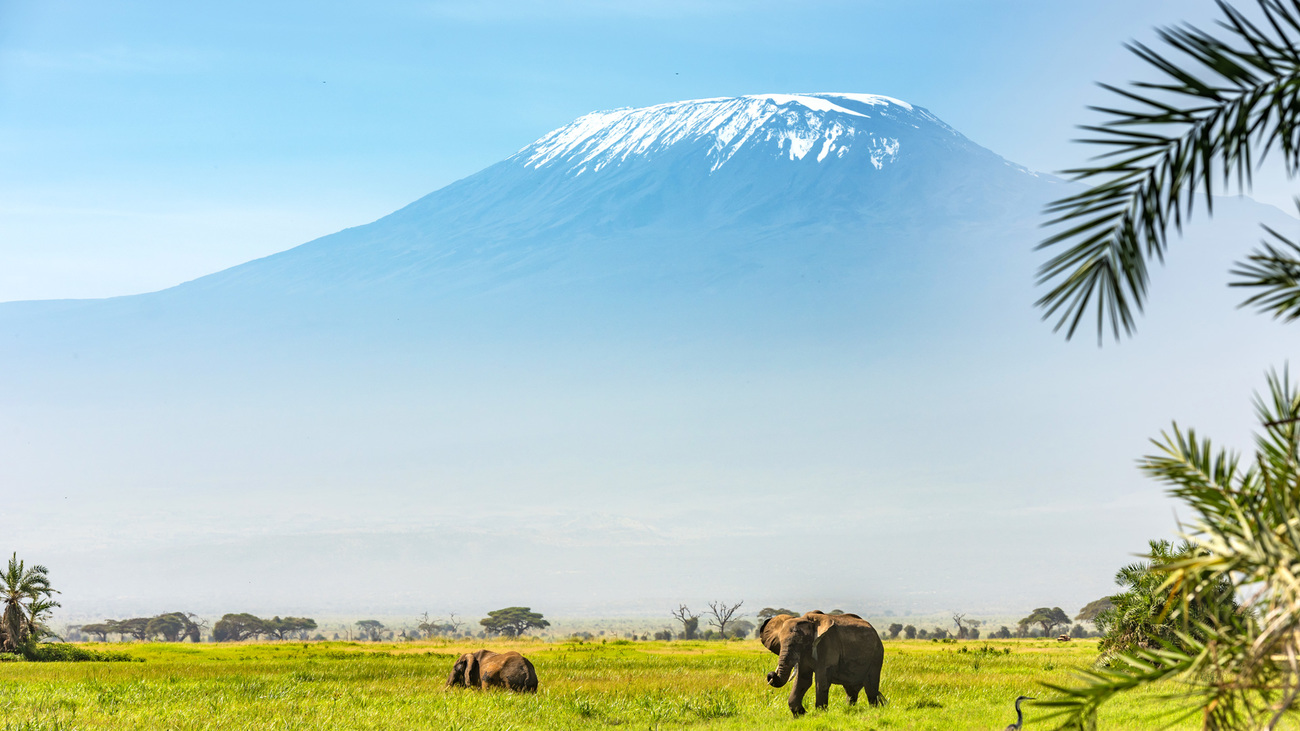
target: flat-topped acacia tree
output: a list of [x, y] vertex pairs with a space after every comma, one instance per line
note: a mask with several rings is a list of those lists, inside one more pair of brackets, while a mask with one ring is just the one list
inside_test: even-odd
[[480, 620], [481, 624], [489, 634], [500, 634], [509, 637], [513, 637], [522, 635], [531, 629], [541, 629], [551, 626], [541, 613], [532, 612], [530, 607], [509, 607], [489, 612], [487, 617]]

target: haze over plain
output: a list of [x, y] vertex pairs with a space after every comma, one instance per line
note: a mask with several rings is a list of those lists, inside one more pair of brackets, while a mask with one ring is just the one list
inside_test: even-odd
[[[639, 611], [722, 595], [789, 604], [830, 603], [876, 610], [1003, 609], [1084, 602], [1108, 591], [1110, 573], [1149, 537], [1170, 531], [1169, 507], [1131, 465], [1171, 417], [1240, 441], [1249, 423], [1248, 396], [1266, 365], [1284, 362], [1287, 342], [1276, 325], [1234, 309], [1224, 273], [1258, 219], [1293, 226], [1279, 211], [1241, 200], [1176, 248], [1136, 341], [1097, 352], [1086, 343], [1062, 345], [1030, 308], [1039, 209], [1060, 184], [1006, 161], [939, 123], [883, 130], [889, 111], [851, 98], [766, 99], [821, 143], [834, 122], [876, 137], [839, 157], [768, 139], [718, 168], [704, 147], [642, 151], [600, 171], [515, 158], [448, 187], [380, 222], [156, 295], [97, 303], [13, 304], [0, 308], [6, 343], [4, 413], [9, 506], [24, 517], [16, 547], [59, 570], [68, 597], [109, 612], [183, 604], [200, 611], [475, 611], [506, 601], [580, 612]], [[338, 577], [362, 577], [365, 596], [339, 596]]]

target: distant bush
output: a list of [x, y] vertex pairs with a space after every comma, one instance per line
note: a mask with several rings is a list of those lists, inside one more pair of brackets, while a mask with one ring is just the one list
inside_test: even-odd
[[917, 635], [917, 630], [914, 626], [909, 624], [903, 628], [904, 635], [906, 639], [915, 639]]
[[121, 652], [91, 650], [64, 643], [42, 643], [26, 645], [22, 650], [22, 655], [26, 660], [36, 662], [143, 662], [143, 658], [136, 658], [127, 653]]
[[749, 637], [751, 633], [755, 631], [755, 626], [752, 622], [742, 619], [732, 620], [728, 625], [727, 636], [742, 639]]

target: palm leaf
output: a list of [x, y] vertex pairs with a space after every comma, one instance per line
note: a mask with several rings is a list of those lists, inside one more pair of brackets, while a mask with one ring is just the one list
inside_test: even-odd
[[[1108, 329], [1115, 339], [1133, 332], [1148, 295], [1150, 261], [1163, 261], [1171, 231], [1178, 235], [1201, 202], [1212, 215], [1215, 186], [1249, 187], [1253, 166], [1273, 149], [1281, 152], [1289, 175], [1300, 169], [1300, 5], [1296, 0], [1257, 0], [1265, 20], [1262, 28], [1223, 0], [1217, 0], [1225, 18], [1219, 25], [1226, 40], [1189, 25], [1159, 29], [1160, 40], [1181, 58], [1182, 64], [1143, 44], [1130, 44], [1128, 48], [1163, 77], [1160, 83], [1135, 83], [1128, 89], [1102, 85], [1132, 107], [1093, 107], [1106, 118], [1102, 123], [1084, 128], [1091, 135], [1080, 141], [1100, 148], [1094, 164], [1066, 172], [1092, 186], [1047, 205], [1048, 225], [1057, 228], [1038, 247], [1056, 252], [1039, 269], [1038, 282], [1049, 289], [1036, 303], [1070, 339], [1086, 318], [1095, 320], [1099, 342]], [[1248, 302], [1300, 318], [1300, 293], [1292, 297], [1272, 283], [1278, 276], [1267, 249], [1242, 268], [1248, 281], [1263, 282], [1266, 291]]]

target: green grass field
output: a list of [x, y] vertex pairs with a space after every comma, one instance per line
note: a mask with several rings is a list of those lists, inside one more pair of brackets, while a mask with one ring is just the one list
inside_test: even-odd
[[[885, 708], [848, 707], [841, 689], [834, 687], [828, 712], [812, 711], [813, 693], [804, 700], [811, 713], [796, 722], [786, 708], [787, 691], [766, 687], [763, 676], [775, 667], [775, 657], [752, 640], [741, 642], [616, 642], [579, 645], [518, 641], [402, 643], [150, 644], [112, 645], [146, 661], [130, 663], [0, 663], [0, 728], [4, 731], [70, 731], [74, 729], [493, 729], [683, 728], [700, 729], [790, 728], [795, 729], [1002, 729], [1015, 719], [1011, 701], [1019, 694], [1044, 696], [1040, 682], [1067, 683], [1073, 670], [1090, 666], [1097, 655], [1094, 642], [1013, 641], [981, 642], [887, 641], [882, 688], [890, 703]], [[456, 654], [485, 645], [497, 650], [518, 649], [537, 666], [541, 689], [536, 696], [442, 688]], [[1172, 704], [1151, 694], [1118, 702], [1099, 722], [1102, 729], [1154, 729], [1167, 727]], [[1025, 728], [1051, 728], [1034, 721], [1044, 713], [1029, 706]], [[1176, 728], [1197, 728], [1193, 721]]]

